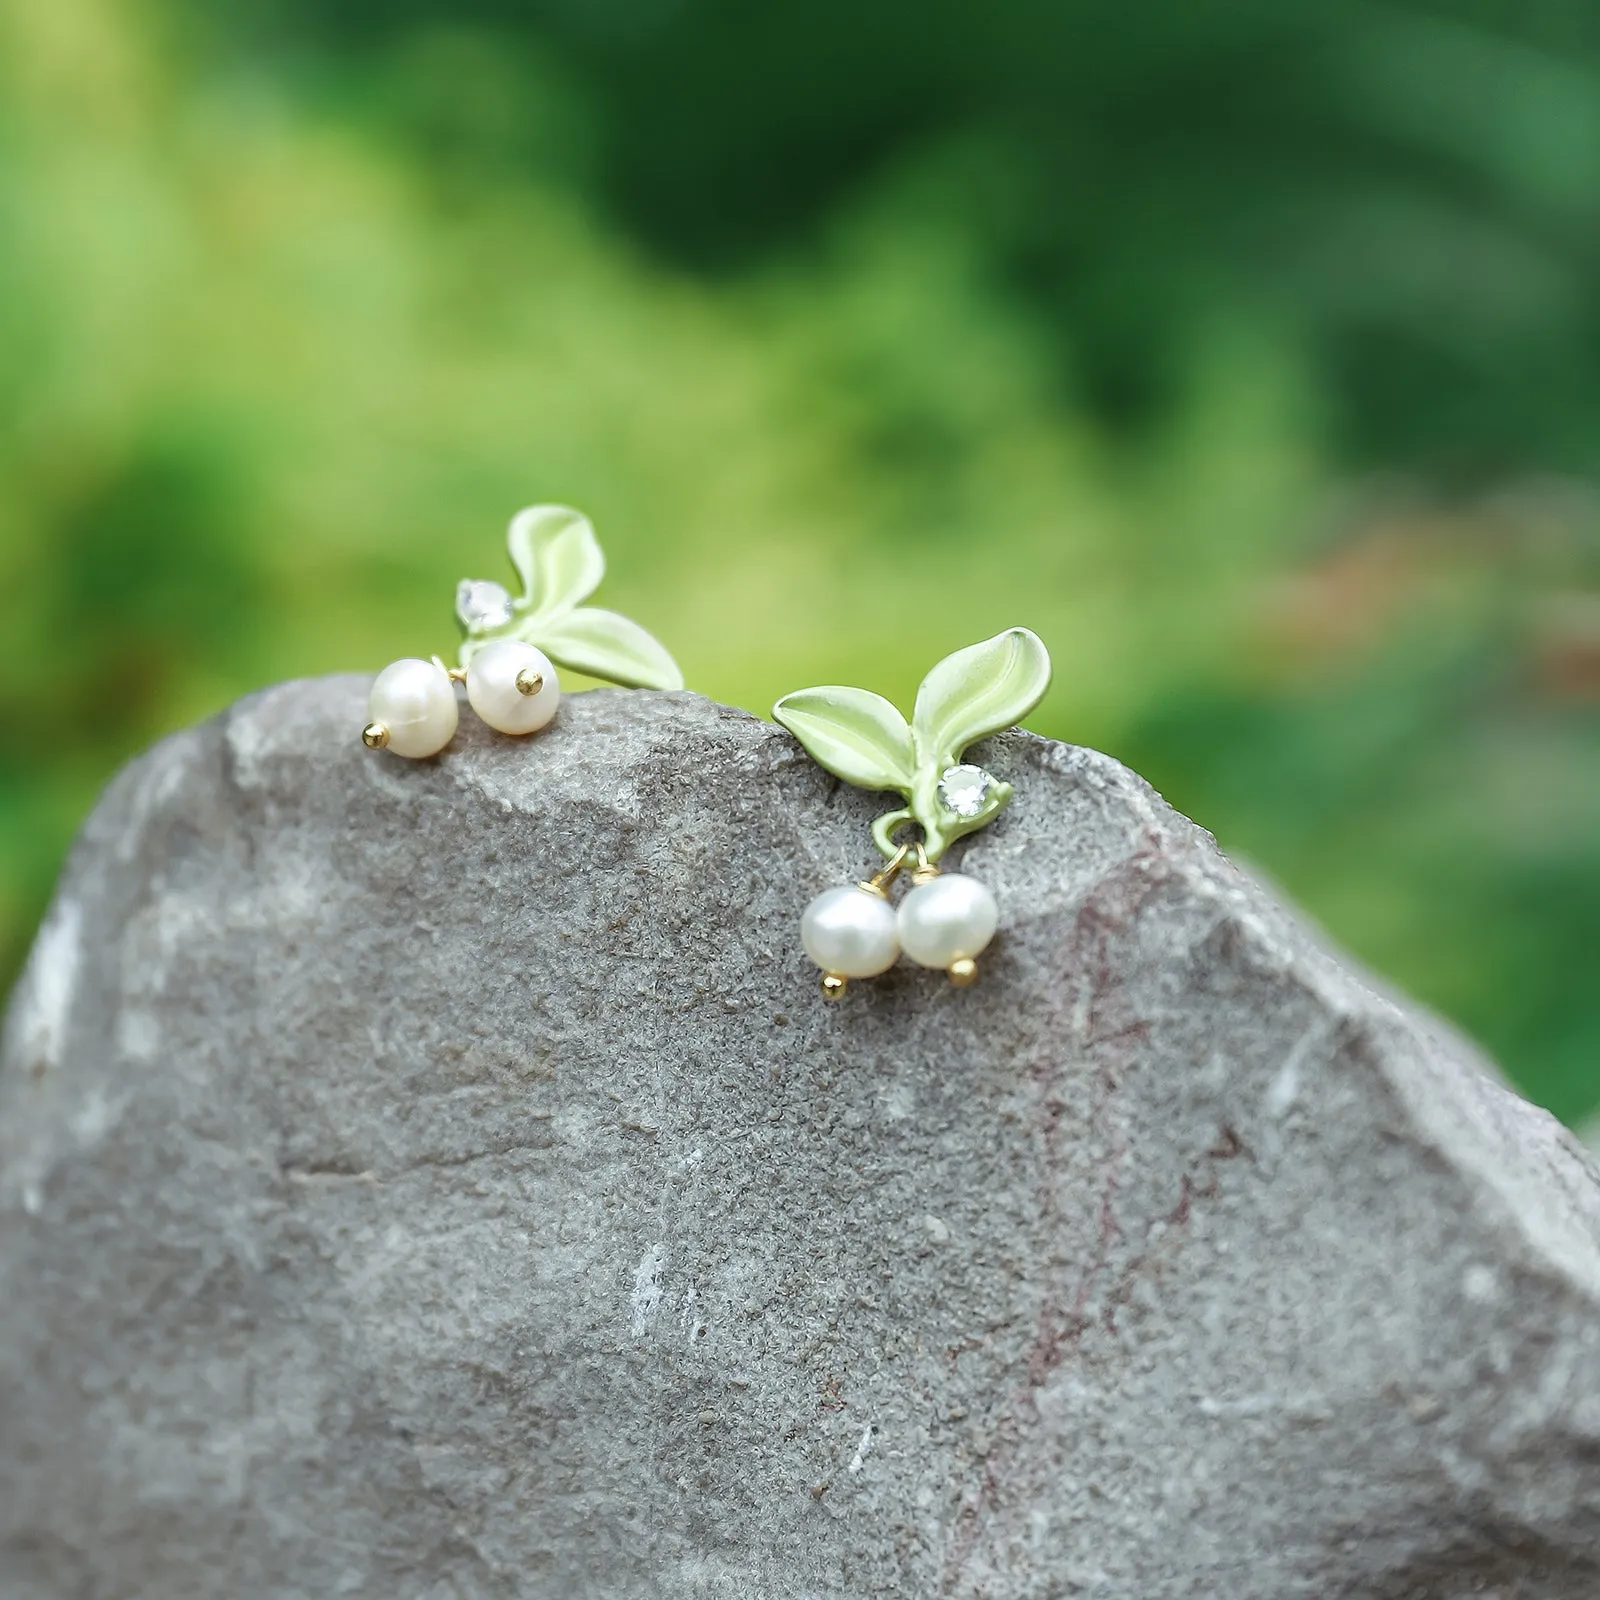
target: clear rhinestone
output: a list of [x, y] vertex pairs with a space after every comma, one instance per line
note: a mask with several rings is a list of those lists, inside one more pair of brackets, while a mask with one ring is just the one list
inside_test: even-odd
[[461, 623], [470, 632], [489, 631], [509, 623], [514, 613], [511, 595], [503, 585], [489, 580], [465, 580], [458, 585], [456, 600], [456, 611]]
[[969, 819], [980, 815], [988, 803], [995, 780], [983, 769], [973, 765], [963, 764], [950, 767], [944, 773], [938, 785], [938, 796], [943, 806], [957, 816]]

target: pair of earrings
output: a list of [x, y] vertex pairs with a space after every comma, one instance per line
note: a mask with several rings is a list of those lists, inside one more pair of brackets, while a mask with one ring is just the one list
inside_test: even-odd
[[[1014, 628], [945, 658], [922, 681], [910, 724], [885, 698], [861, 689], [827, 685], [786, 695], [774, 708], [774, 716], [824, 769], [856, 787], [899, 794], [906, 804], [877, 818], [871, 832], [885, 865], [857, 885], [824, 891], [803, 912], [800, 935], [806, 952], [822, 971], [823, 997], [842, 999], [850, 980], [877, 976], [906, 954], [917, 965], [944, 970], [957, 987], [975, 982], [978, 958], [997, 932], [1000, 911], [991, 892], [973, 877], [940, 869], [949, 845], [993, 821], [1012, 799], [1012, 787], [963, 759], [967, 747], [1018, 722], [1039, 703], [1050, 683], [1051, 663], [1043, 643], [1026, 628]], [[363, 743], [411, 759], [435, 756], [448, 745], [458, 728], [457, 684], [484, 723], [508, 735], [531, 735], [549, 724], [560, 706], [559, 666], [626, 687], [680, 689], [684, 678], [669, 652], [648, 632], [622, 615], [585, 604], [604, 577], [605, 561], [588, 518], [566, 507], [540, 506], [521, 511], [509, 526], [508, 553], [523, 585], [520, 598], [496, 582], [467, 580], [458, 587], [456, 609], [464, 637], [454, 669], [439, 659], [406, 658], [385, 668], [373, 685]], [[896, 906], [890, 890], [909, 868], [912, 886]], [[907, 827], [921, 836], [902, 842]]]

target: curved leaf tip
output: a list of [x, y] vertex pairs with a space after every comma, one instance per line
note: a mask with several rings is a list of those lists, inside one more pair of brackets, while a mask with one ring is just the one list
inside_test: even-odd
[[524, 585], [523, 608], [542, 618], [573, 610], [592, 595], [605, 575], [605, 560], [589, 518], [575, 509], [559, 505], [540, 505], [524, 508], [511, 521], [507, 539], [509, 556]]
[[1038, 704], [1050, 685], [1051, 665], [1048, 651], [1037, 635], [1022, 627], [1016, 627], [948, 656], [931, 670], [919, 688], [913, 724], [919, 762], [926, 764], [944, 764], [957, 761], [967, 745], [1016, 724]]

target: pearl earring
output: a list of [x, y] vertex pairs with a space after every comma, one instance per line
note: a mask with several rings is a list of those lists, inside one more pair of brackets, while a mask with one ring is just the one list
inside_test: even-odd
[[[976, 981], [977, 960], [996, 932], [1000, 913], [992, 892], [968, 874], [942, 873], [939, 864], [951, 842], [990, 823], [1011, 800], [1012, 787], [961, 758], [967, 746], [1016, 723], [1037, 705], [1050, 683], [1051, 665], [1045, 645], [1026, 628], [1015, 628], [945, 658], [922, 680], [911, 725], [886, 699], [861, 689], [831, 686], [798, 691], [778, 701], [773, 715], [827, 771], [859, 788], [899, 792], [908, 804], [877, 818], [871, 831], [886, 865], [857, 886], [828, 889], [812, 901], [801, 919], [801, 939], [807, 954], [822, 969], [821, 992], [830, 1001], [843, 997], [850, 979], [876, 976], [892, 967], [902, 952], [921, 966], [945, 970], [957, 987]], [[889, 889], [910, 862], [913, 887], [895, 908]], [[921, 838], [903, 844], [897, 837], [909, 824], [920, 828]]]
[[518, 599], [496, 581], [466, 580], [457, 587], [456, 612], [464, 634], [457, 667], [450, 668], [439, 658], [398, 660], [382, 671], [372, 686], [364, 744], [415, 760], [440, 753], [454, 736], [458, 725], [457, 684], [465, 686], [468, 701], [481, 720], [498, 731], [519, 736], [538, 732], [554, 718], [562, 698], [557, 665], [627, 687], [683, 688], [683, 676], [669, 652], [643, 628], [617, 613], [585, 605], [605, 574], [604, 557], [588, 518], [564, 506], [537, 506], [520, 511], [510, 525], [507, 548], [524, 590]]

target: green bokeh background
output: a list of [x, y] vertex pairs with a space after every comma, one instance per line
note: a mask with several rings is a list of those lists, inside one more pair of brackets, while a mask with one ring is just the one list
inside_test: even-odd
[[261, 685], [447, 647], [457, 578], [501, 575], [504, 521], [524, 502], [562, 499], [592, 514], [612, 562], [605, 597], [671, 643], [695, 688], [753, 709], [817, 680], [868, 684], [903, 700], [938, 655], [1018, 621], [1046, 637], [1058, 675], [1034, 726], [1126, 759], [1375, 967], [1482, 1038], [1529, 1093], [1575, 1120], [1600, 1104], [1600, 12], [1569, 0], [1205, 0], [1183, 7], [1068, 0], [983, 7], [932, 0], [770, 7], [705, 0], [165, 0], [7, 0], [0, 27], [0, 981], [16, 973], [71, 835], [112, 770], [147, 743]]

